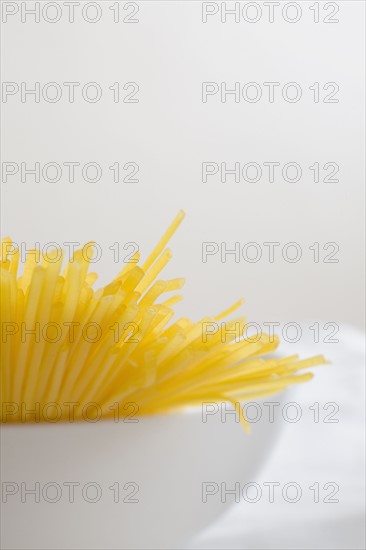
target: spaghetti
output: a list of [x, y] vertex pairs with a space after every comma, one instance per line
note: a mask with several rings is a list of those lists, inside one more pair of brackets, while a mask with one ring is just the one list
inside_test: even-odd
[[[299, 373], [304, 369], [326, 362], [322, 355], [300, 361], [297, 356], [282, 358], [262, 357], [278, 348], [278, 339], [262, 334], [255, 342], [250, 338], [223, 338], [219, 329], [204, 337], [203, 326], [213, 326], [241, 306], [241, 300], [221, 314], [194, 323], [185, 317], [172, 322], [174, 304], [182, 298], [178, 293], [166, 298], [164, 293], [180, 291], [184, 283], [184, 279], [156, 280], [172, 255], [165, 247], [185, 216], [181, 211], [141, 267], [138, 253], [109, 284], [98, 290], [92, 289], [97, 275], [88, 271], [91, 256], [84, 251], [91, 243], [74, 253], [62, 272], [63, 254], [28, 252], [22, 275], [18, 276], [19, 250], [13, 250], [11, 239], [3, 239], [1, 249], [1, 381], [2, 421], [22, 422], [21, 405], [29, 409], [51, 403], [75, 402], [80, 404], [97, 403], [104, 419], [113, 416], [113, 403], [125, 406], [132, 402], [138, 404], [138, 414], [145, 415], [165, 413], [206, 402], [226, 401], [234, 404], [280, 391], [290, 385], [312, 379], [312, 373]], [[228, 321], [226, 332], [230, 334], [229, 328], [235, 326], [245, 329], [245, 318]], [[67, 420], [66, 413], [61, 413], [61, 420]], [[13, 408], [9, 416], [9, 402]]]

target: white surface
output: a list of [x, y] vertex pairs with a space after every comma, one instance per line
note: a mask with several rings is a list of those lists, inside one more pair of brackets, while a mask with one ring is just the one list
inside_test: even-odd
[[[290, 399], [302, 405], [303, 417], [297, 424], [286, 423], [286, 428], [267, 464], [253, 481], [260, 484], [266, 481], [277, 481], [281, 483], [297, 482], [303, 490], [303, 497], [297, 503], [289, 503], [280, 498], [271, 503], [263, 497], [256, 503], [243, 502], [233, 505], [225, 517], [194, 541], [190, 547], [195, 549], [286, 550], [301, 549], [308, 550], [365, 549], [365, 453], [365, 417], [364, 388], [365, 370], [364, 335], [356, 330], [344, 326], [340, 343], [324, 350], [333, 365], [314, 369], [316, 376], [309, 384], [297, 387]], [[338, 423], [314, 423], [308, 407], [316, 401], [320, 403], [335, 402], [339, 404]], [[331, 481], [339, 484], [338, 503], [314, 503], [313, 493], [307, 488], [317, 481], [321, 484]], [[299, 346], [304, 356], [314, 353], [314, 344], [304, 344]]]

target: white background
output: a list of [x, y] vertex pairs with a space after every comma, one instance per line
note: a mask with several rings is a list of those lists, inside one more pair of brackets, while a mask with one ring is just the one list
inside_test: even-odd
[[[195, 317], [216, 312], [242, 295], [246, 300], [246, 315], [253, 321], [298, 321], [302, 320], [363, 323], [363, 69], [363, 2], [339, 2], [338, 23], [326, 24], [321, 21], [334, 10], [320, 5], [320, 22], [316, 25], [310, 2], [301, 2], [301, 19], [293, 24], [286, 22], [279, 7], [273, 23], [268, 23], [268, 9], [259, 3], [263, 15], [257, 23], [235, 22], [233, 15], [223, 24], [218, 13], [203, 23], [201, 2], [139, 2], [138, 24], [114, 23], [109, 1], [103, 3], [101, 20], [93, 25], [83, 20], [80, 7], [75, 10], [75, 22], [70, 24], [65, 6], [59, 23], [36, 22], [30, 14], [22, 24], [20, 11], [3, 24], [3, 82], [25, 82], [28, 88], [54, 81], [62, 85], [63, 95], [58, 103], [36, 102], [31, 95], [22, 104], [19, 93], [3, 102], [3, 162], [33, 163], [96, 162], [104, 169], [99, 183], [84, 182], [78, 171], [75, 183], [69, 183], [66, 167], [59, 183], [35, 182], [31, 175], [22, 184], [18, 173], [2, 185], [3, 211], [2, 232], [26, 244], [94, 240], [104, 247], [103, 256], [95, 269], [106, 278], [117, 271], [109, 245], [135, 241], [143, 253], [148, 252], [180, 207], [189, 215], [172, 244], [175, 257], [166, 274], [187, 277], [186, 301], [178, 310]], [[202, 162], [259, 163], [264, 171], [260, 182], [233, 181], [233, 175], [223, 184], [216, 175], [201, 183]], [[218, 93], [202, 103], [202, 82], [227, 82], [227, 87], [254, 81], [261, 85], [263, 96], [257, 103], [235, 102], [232, 95], [223, 104]], [[219, 253], [202, 262], [202, 242], [226, 243], [228, 249], [254, 241], [260, 245], [263, 256], [256, 264], [229, 256], [224, 264]], [[304, 174], [298, 183], [287, 183], [279, 172], [274, 183], [269, 183], [263, 162], [298, 162]], [[114, 103], [109, 86], [118, 81], [139, 83], [138, 104]], [[114, 163], [138, 162], [140, 183], [113, 183], [110, 167]], [[314, 183], [311, 164], [333, 162], [339, 164], [338, 183]], [[311, 84], [339, 83], [338, 103], [314, 103]], [[82, 100], [80, 87], [95, 80], [102, 86], [103, 96], [97, 104]], [[281, 94], [283, 84], [295, 81], [302, 87], [302, 99], [295, 104], [284, 101]], [[295, 264], [281, 258], [284, 244], [294, 241], [300, 244], [303, 257]], [[321, 247], [330, 241], [339, 244], [338, 263], [322, 263], [327, 252]], [[73, 104], [69, 103], [63, 82], [81, 82]], [[262, 82], [279, 82], [274, 103], [268, 103], [268, 90]], [[269, 262], [264, 242], [279, 242], [273, 264]], [[311, 244], [320, 242], [321, 262], [315, 263]], [[121, 18], [132, 11], [121, 9]], [[49, 18], [56, 16], [50, 8]]]

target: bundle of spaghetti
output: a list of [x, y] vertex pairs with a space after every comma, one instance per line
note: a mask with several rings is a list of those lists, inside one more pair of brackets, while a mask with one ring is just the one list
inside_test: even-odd
[[226, 337], [218, 330], [207, 333], [203, 327], [215, 327], [241, 305], [241, 300], [221, 314], [194, 323], [186, 317], [173, 321], [174, 304], [182, 298], [177, 292], [183, 287], [184, 279], [159, 280], [159, 275], [173, 254], [165, 246], [182, 221], [184, 213], [180, 212], [142, 266], [138, 251], [111, 282], [98, 290], [92, 289], [98, 275], [89, 271], [91, 242], [76, 251], [62, 270], [63, 256], [57, 248], [44, 254], [33, 250], [28, 251], [22, 274], [18, 275], [20, 252], [8, 237], [1, 242], [1, 403], [16, 405], [8, 419], [20, 423], [22, 406], [30, 410], [38, 404], [74, 402], [80, 404], [97, 403], [104, 419], [113, 416], [113, 404], [126, 405], [136, 402], [139, 415], [167, 413], [206, 402], [226, 402], [235, 403], [275, 393], [290, 385], [310, 380], [311, 372], [299, 373], [304, 369], [326, 362], [322, 355], [300, 361], [297, 356], [283, 358], [263, 357], [278, 348], [278, 339], [261, 333], [257, 339], [237, 337], [231, 328], [239, 326], [241, 335], [245, 332], [246, 320], [241, 317], [225, 323]]

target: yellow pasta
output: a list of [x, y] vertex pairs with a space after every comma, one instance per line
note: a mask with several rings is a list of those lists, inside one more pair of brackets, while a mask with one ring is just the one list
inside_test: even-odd
[[206, 402], [221, 402], [236, 403], [277, 392], [292, 384], [309, 380], [313, 374], [298, 371], [326, 362], [322, 356], [299, 361], [297, 356], [279, 359], [264, 356], [277, 348], [279, 340], [262, 333], [256, 341], [230, 333], [236, 326], [245, 329], [245, 318], [225, 322], [225, 331], [221, 330], [222, 321], [242, 304], [241, 299], [222, 313], [194, 323], [186, 317], [173, 321], [175, 303], [182, 299], [179, 294], [165, 295], [181, 290], [184, 279], [156, 280], [172, 254], [165, 247], [185, 216], [180, 211], [159, 243], [140, 267], [138, 252], [108, 285], [98, 290], [93, 289], [97, 274], [88, 272], [91, 243], [74, 253], [62, 271], [62, 256], [57, 250], [44, 254], [28, 253], [22, 275], [18, 277], [19, 251], [13, 248], [10, 238], [3, 239], [1, 246], [1, 422], [14, 422], [51, 420], [38, 412], [54, 410], [52, 420], [70, 420], [70, 402], [75, 420], [82, 420], [88, 407], [104, 418], [114, 417], [116, 409], [126, 410], [133, 404], [138, 415], [167, 413]]

